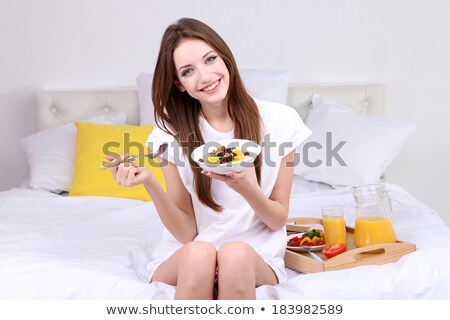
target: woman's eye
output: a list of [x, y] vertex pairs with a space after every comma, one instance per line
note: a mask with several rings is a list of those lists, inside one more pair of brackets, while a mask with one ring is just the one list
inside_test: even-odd
[[207, 58], [206, 61], [206, 62], [210, 62], [214, 61], [217, 57], [218, 56], [211, 56]]
[[181, 74], [182, 77], [186, 77], [186, 76], [190, 75], [190, 74], [192, 71], [192, 69], [186, 69], [182, 71]]

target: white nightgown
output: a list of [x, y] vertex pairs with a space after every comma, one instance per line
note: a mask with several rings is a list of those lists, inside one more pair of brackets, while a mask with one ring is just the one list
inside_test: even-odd
[[[156, 127], [150, 135], [147, 142], [151, 149], [156, 149], [162, 142], [169, 142], [169, 148], [165, 159], [178, 165], [179, 174], [186, 188], [191, 196], [196, 219], [198, 234], [194, 240], [205, 241], [213, 244], [218, 248], [225, 243], [233, 241], [245, 242], [251, 245], [274, 271], [280, 283], [286, 280], [286, 274], [284, 266], [284, 256], [286, 241], [286, 231], [284, 227], [273, 232], [258, 218], [252, 209], [240, 194], [229, 188], [225, 183], [213, 179], [211, 188], [214, 199], [225, 209], [221, 212], [216, 212], [200, 202], [193, 186], [193, 173], [187, 160], [171, 136]], [[262, 148], [263, 163], [261, 181], [261, 187], [265, 195], [269, 197], [276, 181], [282, 158], [294, 149], [311, 134], [310, 130], [305, 126], [297, 112], [291, 107], [276, 103], [255, 99], [263, 122], [264, 138]], [[151, 260], [147, 267], [150, 279], [158, 266], [178, 249], [182, 246], [168, 231], [164, 230], [162, 239], [153, 252]], [[200, 127], [205, 142], [234, 138], [233, 131], [224, 133], [216, 131], [204, 118], [200, 117]]]

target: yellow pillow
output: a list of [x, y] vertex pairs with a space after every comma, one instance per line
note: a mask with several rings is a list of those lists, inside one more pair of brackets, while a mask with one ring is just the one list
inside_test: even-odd
[[[125, 153], [134, 155], [151, 152], [146, 145], [146, 141], [154, 126], [113, 125], [105, 124], [97, 124], [85, 122], [75, 123], [77, 131], [76, 156], [74, 170], [74, 175], [68, 196], [105, 196], [137, 199], [147, 201], [152, 201], [144, 186], [140, 185], [129, 188], [118, 185], [114, 179], [109, 169], [102, 169], [101, 164], [105, 161], [105, 155], [109, 154], [116, 155], [121, 155]], [[166, 190], [163, 174], [158, 162], [147, 158], [142, 158], [135, 160], [140, 166], [144, 166], [149, 169], [153, 173], [164, 190]]]

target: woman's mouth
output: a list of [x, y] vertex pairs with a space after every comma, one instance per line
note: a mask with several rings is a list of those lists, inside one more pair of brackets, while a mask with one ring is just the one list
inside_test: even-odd
[[200, 90], [208, 94], [213, 93], [218, 89], [219, 85], [221, 79], [218, 80], [211, 84], [206, 87], [205, 87]]

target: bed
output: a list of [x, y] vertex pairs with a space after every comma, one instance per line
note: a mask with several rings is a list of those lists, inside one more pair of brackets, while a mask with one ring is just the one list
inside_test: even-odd
[[[30, 178], [22, 186], [0, 193], [0, 299], [173, 299], [174, 287], [160, 283], [149, 283], [146, 266], [159, 239], [163, 228], [152, 202], [144, 199], [118, 197], [113, 194], [67, 194], [78, 169], [77, 129], [72, 122], [95, 118], [99, 126], [141, 125], [142, 91], [134, 88], [126, 90], [40, 91], [36, 93], [36, 119], [37, 133], [21, 142], [30, 164]], [[384, 119], [384, 86], [379, 84], [337, 85], [289, 85], [286, 103], [298, 111], [315, 133], [321, 131], [313, 118], [329, 121], [323, 130], [345, 131], [340, 139], [346, 139], [345, 134], [356, 134], [348, 127], [361, 119], [363, 127], [382, 140], [366, 149], [371, 137], [350, 145], [349, 153], [340, 155], [350, 166], [335, 168], [325, 166], [318, 171], [301, 164], [296, 165], [290, 205], [290, 217], [320, 217], [320, 208], [325, 205], [338, 203], [344, 206], [346, 222], [350, 227], [354, 222], [355, 206], [351, 193], [351, 184], [370, 182], [373, 177], [383, 179], [385, 168], [396, 154], [413, 130], [409, 124]], [[396, 262], [378, 266], [369, 265], [344, 270], [305, 274], [288, 269], [288, 281], [276, 286], [264, 286], [257, 288], [257, 299], [450, 299], [450, 232], [437, 213], [412, 196], [401, 186], [385, 183], [394, 208], [393, 224], [399, 239], [416, 244], [416, 251], [404, 256]], [[327, 119], [321, 114], [311, 114], [324, 97], [328, 103], [348, 107], [350, 119], [344, 119], [342, 110], [334, 115], [338, 118]], [[379, 159], [369, 152], [380, 154], [379, 148], [392, 148]], [[333, 128], [338, 119], [350, 122], [342, 127]], [[396, 142], [390, 142], [383, 133], [399, 136]], [[359, 156], [352, 162], [352, 155], [366, 153], [369, 160]], [[60, 148], [49, 149], [47, 143], [54, 146], [59, 144]], [[311, 161], [320, 156], [310, 153]], [[340, 172], [350, 167], [354, 170]]]

